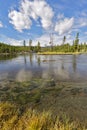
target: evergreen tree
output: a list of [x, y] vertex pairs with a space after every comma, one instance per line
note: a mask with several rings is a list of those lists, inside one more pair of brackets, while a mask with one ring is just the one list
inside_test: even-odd
[[53, 40], [53, 33], [51, 33], [50, 36], [50, 42], [49, 42], [51, 49], [50, 47], [51, 51], [53, 51], [53, 45], [54, 47], [53, 43], [54, 45]]
[[40, 43], [38, 40], [37, 47], [37, 51], [40, 51], [41, 50]]
[[84, 42], [84, 50], [86, 53], [86, 42]]
[[74, 42], [74, 47], [75, 51], [78, 51], [79, 39], [79, 33], [77, 33], [76, 36], [76, 38]]
[[32, 40], [30, 38], [29, 43], [29, 51], [32, 51]]
[[23, 42], [23, 45], [25, 48], [26, 44], [25, 39]]
[[66, 36], [64, 36], [63, 39], [63, 46], [66, 40]]

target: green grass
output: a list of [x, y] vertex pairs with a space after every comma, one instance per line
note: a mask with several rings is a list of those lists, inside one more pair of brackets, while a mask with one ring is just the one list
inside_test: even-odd
[[67, 118], [69, 117], [64, 116], [63, 118], [59, 118], [57, 115], [55, 118], [55, 120], [52, 116], [51, 112], [47, 111], [49, 112], [45, 112], [39, 113], [38, 111], [28, 108], [27, 108], [24, 110], [23, 111], [21, 107], [20, 109], [17, 105], [7, 102], [1, 102], [0, 105], [0, 130], [86, 130], [85, 126], [80, 126], [82, 125], [78, 122], [71, 121]]

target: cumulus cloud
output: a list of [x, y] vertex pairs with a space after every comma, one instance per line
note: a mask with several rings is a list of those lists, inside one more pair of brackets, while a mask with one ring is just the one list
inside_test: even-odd
[[12, 45], [18, 46], [23, 45], [23, 40], [18, 40], [4, 35], [0, 35], [0, 40], [4, 43], [6, 43]]
[[[33, 46], [37, 45], [38, 41], [40, 42], [41, 46], [50, 46], [49, 41], [50, 43], [50, 35], [48, 34], [44, 34], [40, 36], [39, 36], [34, 39], [31, 40], [33, 40], [32, 43]], [[12, 45], [19, 46], [23, 45], [23, 40], [19, 40], [9, 37], [8, 37], [4, 35], [0, 35], [0, 38], [2, 42]], [[54, 34], [53, 37], [53, 41], [54, 45], [58, 45], [62, 44], [64, 35], [60, 35]], [[72, 43], [72, 36], [69, 34], [67, 34], [66, 39], [66, 43]], [[29, 39], [26, 39], [26, 46], [30, 45], [29, 44]]]
[[73, 17], [71, 18], [64, 18], [63, 20], [59, 20], [56, 24], [55, 27], [55, 31], [59, 33], [59, 35], [61, 35], [65, 33], [70, 32], [71, 28], [72, 29], [74, 22], [74, 18]]
[[79, 18], [78, 21], [78, 25], [79, 27], [83, 27], [87, 26], [87, 17], [81, 17], [83, 18]]
[[2, 22], [0, 20], [0, 28], [4, 27], [3, 26]]
[[75, 26], [74, 24], [75, 29], [79, 29], [87, 26], [87, 12], [85, 11], [81, 11], [83, 12], [79, 12], [77, 17], [75, 19]]
[[18, 12], [14, 10], [15, 11], [10, 12], [9, 15], [10, 20], [11, 18], [10, 23], [14, 25], [15, 29], [21, 32], [23, 28], [24, 29], [30, 29], [31, 25], [31, 21], [29, 17], [28, 17], [24, 14], [23, 14], [20, 12]]
[[17, 10], [13, 10], [9, 12], [8, 16], [10, 19], [10, 23], [13, 24], [15, 29], [21, 32], [23, 29], [30, 29], [30, 28], [32, 24], [32, 19], [36, 21], [39, 19], [40, 19], [41, 24], [44, 29], [48, 29], [51, 25], [52, 23], [52, 19], [54, 14], [52, 9], [46, 1], [42, 0], [41, 1], [39, 0], [32, 0], [34, 1], [28, 0], [24, 0], [21, 2], [18, 12]]
[[8, 37], [6, 40], [6, 41], [8, 44], [18, 46], [23, 45], [23, 40], [19, 40], [13, 39]]
[[[50, 43], [50, 35], [48, 34], [44, 34], [39, 37], [33, 40], [33, 45], [37, 45], [38, 41], [41, 43], [41, 46], [46, 46], [44, 45], [49, 46], [50, 46], [49, 41]], [[61, 45], [62, 44], [64, 35], [60, 35], [54, 34], [53, 37], [53, 41], [54, 45]], [[66, 39], [66, 43], [68, 43], [72, 44], [72, 36], [69, 34], [67, 34]]]

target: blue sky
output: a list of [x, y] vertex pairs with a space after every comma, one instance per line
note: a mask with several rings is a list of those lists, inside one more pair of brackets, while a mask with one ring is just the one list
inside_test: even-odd
[[33, 40], [33, 45], [36, 45], [39, 40], [41, 43], [41, 45], [49, 44], [50, 38], [50, 34], [53, 33], [53, 36], [54, 44], [61, 44], [62, 42], [63, 37], [66, 36], [67, 40], [66, 42], [72, 43], [72, 42], [74, 39], [77, 32], [79, 32], [80, 36], [80, 42], [87, 42], [87, 0], [41, 0], [5, 0], [7, 1], [0, 0], [0, 41], [3, 42], [13, 45], [21, 45], [23, 44], [23, 40], [26, 40], [26, 44], [28, 44], [30, 38], [31, 39]]

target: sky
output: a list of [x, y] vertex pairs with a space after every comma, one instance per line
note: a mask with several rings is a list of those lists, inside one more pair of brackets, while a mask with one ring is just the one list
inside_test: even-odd
[[12, 45], [23, 45], [23, 40], [25, 40], [27, 45], [29, 44], [29, 40], [32, 39], [32, 43], [33, 45], [37, 45], [38, 40], [40, 42], [42, 46], [47, 45], [49, 45], [50, 39], [51, 34], [53, 34], [53, 43], [56, 45], [61, 44], [64, 36], [66, 36], [66, 42], [72, 44], [73, 40], [74, 40], [77, 33], [79, 32], [79, 35], [80, 43], [83, 42], [87, 42], [87, 0], [9, 0], [3, 1], [5, 0], [0, 0], [0, 42], [3, 42]]

